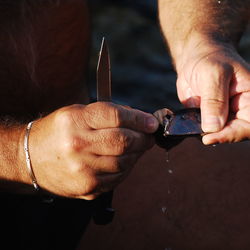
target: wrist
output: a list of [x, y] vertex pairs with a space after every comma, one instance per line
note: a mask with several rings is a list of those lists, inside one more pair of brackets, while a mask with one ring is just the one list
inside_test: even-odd
[[19, 125], [21, 124], [10, 127], [1, 126], [2, 143], [0, 151], [1, 161], [1, 169], [0, 173], [2, 181], [0, 186], [1, 192], [7, 192], [23, 194], [32, 194], [32, 188], [31, 188], [29, 176], [26, 169], [25, 156], [23, 148], [24, 137], [25, 131], [25, 125]]
[[173, 49], [170, 49], [172, 54], [174, 65], [177, 72], [178, 73], [182, 71], [183, 67], [191, 63], [195, 63], [202, 59], [202, 58], [207, 57], [212, 54], [223, 51], [225, 52], [230, 50], [231, 51], [237, 51], [233, 43], [233, 42], [221, 39], [215, 36], [214, 37], [206, 35], [199, 33], [192, 33], [186, 40], [181, 43], [175, 45]]

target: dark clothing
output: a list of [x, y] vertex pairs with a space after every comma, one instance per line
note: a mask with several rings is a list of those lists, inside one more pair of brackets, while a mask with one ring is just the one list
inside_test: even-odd
[[[1, 194], [1, 249], [11, 249], [40, 250], [74, 250], [77, 246], [78, 243], [92, 216], [94, 216], [95, 222], [102, 224], [108, 223], [112, 218], [103, 217], [101, 210], [102, 207], [106, 207], [107, 203], [111, 202], [111, 198], [110, 194], [102, 196], [94, 201], [88, 201], [76, 199], [55, 198], [53, 202], [49, 202], [49, 199], [45, 200], [44, 198], [37, 196], [35, 197], [20, 195]], [[6, 248], [2, 248], [2, 246], [6, 246]]]
[[1, 246], [6, 246], [6, 249], [46, 250], [57, 250], [55, 249], [68, 250], [75, 249], [80, 238], [90, 220], [92, 212], [91, 206], [91, 202], [81, 200], [65, 199], [57, 198], [51, 203], [45, 202], [41, 199], [42, 198], [16, 195], [1, 195]]

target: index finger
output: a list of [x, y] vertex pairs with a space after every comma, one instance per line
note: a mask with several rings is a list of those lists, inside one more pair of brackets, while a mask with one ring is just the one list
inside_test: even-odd
[[94, 129], [117, 128], [126, 128], [141, 132], [148, 133], [154, 133], [157, 129], [159, 124], [156, 118], [152, 114], [148, 113], [135, 109], [130, 108], [112, 103], [106, 102], [98, 102], [85, 106], [84, 110], [86, 113], [84, 114], [85, 120], [90, 127]]

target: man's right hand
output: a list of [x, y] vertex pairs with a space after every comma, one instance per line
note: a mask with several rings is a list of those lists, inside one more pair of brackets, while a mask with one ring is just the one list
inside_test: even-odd
[[74, 105], [62, 108], [41, 119], [34, 122], [30, 135], [29, 141], [29, 145], [31, 160], [34, 172], [40, 187], [54, 194], [67, 197], [80, 198], [90, 200], [95, 198], [100, 194], [111, 190], [121, 182], [126, 177], [137, 160], [144, 152], [152, 147], [154, 143], [154, 139], [151, 134], [157, 130], [158, 124], [156, 118], [152, 115], [141, 111], [110, 103], [98, 102], [87, 105]]
[[193, 46], [193, 49], [187, 49], [186, 63], [179, 67], [178, 74], [177, 87], [180, 100], [188, 107], [201, 107], [202, 127], [204, 132], [209, 133], [203, 137], [204, 144], [208, 144], [232, 142], [237, 142], [250, 137], [250, 121], [249, 117], [250, 103], [250, 66], [244, 61], [233, 47], [233, 46], [218, 42], [208, 43], [204, 41], [195, 43], [199, 46]]

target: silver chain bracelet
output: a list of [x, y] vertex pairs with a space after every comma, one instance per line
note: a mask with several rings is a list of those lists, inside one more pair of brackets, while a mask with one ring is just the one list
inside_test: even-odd
[[32, 120], [28, 125], [27, 125], [25, 134], [24, 139], [24, 149], [26, 161], [26, 165], [30, 176], [32, 181], [32, 184], [35, 190], [38, 191], [40, 189], [35, 176], [33, 171], [31, 162], [30, 158], [29, 149], [29, 138], [30, 132], [33, 122]]

